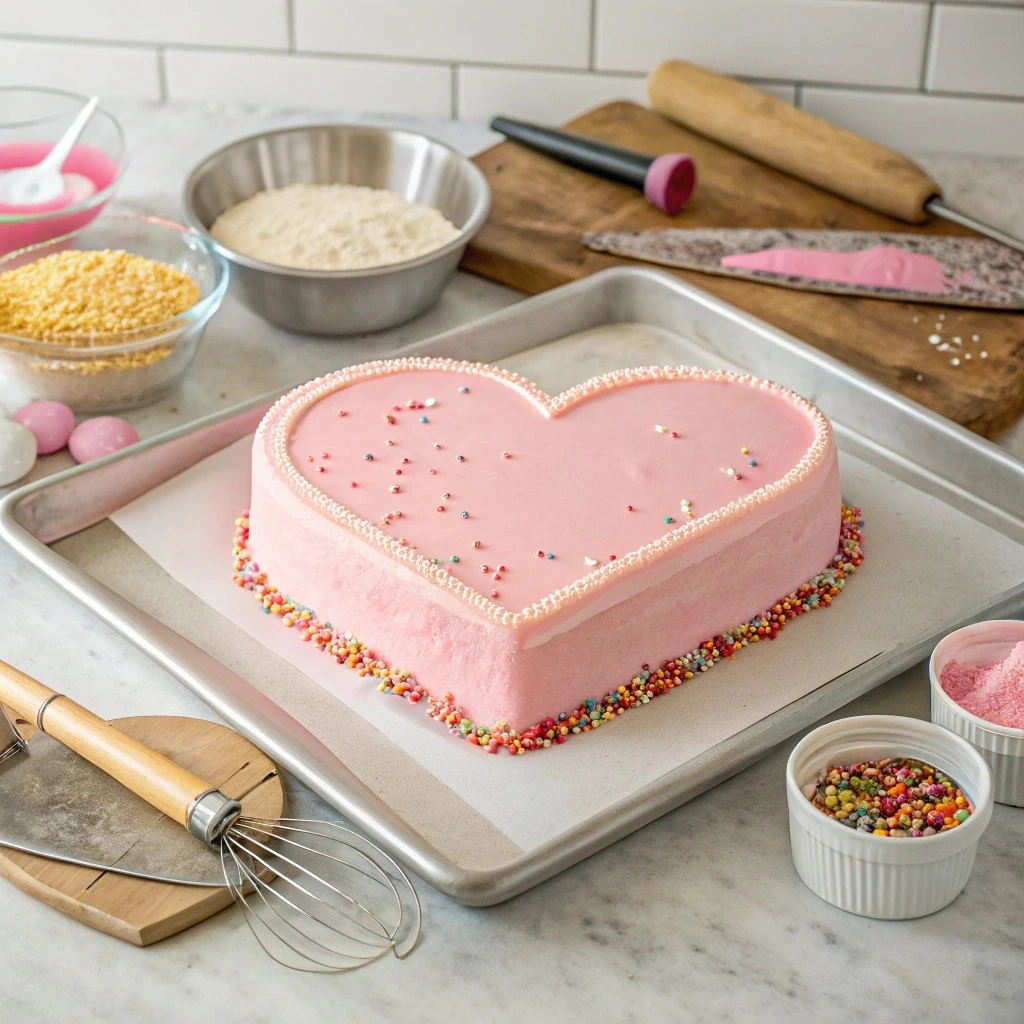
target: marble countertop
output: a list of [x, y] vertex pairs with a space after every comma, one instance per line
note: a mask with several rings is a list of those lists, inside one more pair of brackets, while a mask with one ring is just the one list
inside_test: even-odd
[[[281, 1024], [320, 1019], [456, 1021], [499, 1015], [519, 1019], [750, 1021], [819, 1020], [888, 1021], [902, 1011], [937, 1021], [1020, 1022], [1024, 997], [1024, 901], [1019, 884], [1024, 855], [1024, 811], [997, 805], [966, 892], [945, 911], [917, 922], [891, 923], [862, 920], [827, 906], [800, 883], [790, 860], [783, 766], [795, 739], [739, 775], [609, 849], [505, 905], [486, 909], [462, 908], [421, 883], [425, 928], [418, 950], [404, 963], [386, 959], [350, 975], [326, 977], [298, 975], [270, 963], [255, 946], [238, 911], [231, 910], [149, 949], [137, 949], [77, 924], [6, 884], [0, 884], [0, 955], [5, 983], [2, 1019], [170, 1022], [196, 1018]], [[229, 298], [209, 329], [193, 372], [177, 394], [128, 416], [143, 436], [374, 353], [379, 354], [508, 305], [517, 293], [460, 273], [434, 308], [409, 325], [370, 339], [313, 340], [277, 332]], [[214, 717], [200, 701], [8, 551], [0, 549], [0, 585], [22, 611], [0, 624], [0, 656], [107, 716], [152, 713]], [[120, 208], [177, 217], [183, 177], [196, 160], [228, 139], [273, 126], [311, 120], [311, 112], [213, 105], [167, 106], [122, 105], [118, 108], [135, 153], [120, 199]], [[988, 161], [959, 157], [923, 157], [922, 161], [965, 211], [1024, 235], [1023, 161]], [[928, 717], [927, 678], [920, 665], [848, 706], [842, 714], [891, 713]], [[494, 138], [481, 124], [392, 119], [444, 139], [470, 153]], [[299, 784], [289, 781], [290, 807], [299, 814], [332, 816], [330, 810]], [[1024, 427], [1018, 425], [1004, 444], [1024, 456]], [[66, 455], [42, 460], [35, 476], [64, 466]]]

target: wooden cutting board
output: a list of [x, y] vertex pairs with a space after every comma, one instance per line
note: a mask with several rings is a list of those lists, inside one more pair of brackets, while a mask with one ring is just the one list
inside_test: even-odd
[[[571, 131], [649, 153], [689, 152], [698, 166], [698, 187], [688, 207], [673, 219], [648, 203], [638, 191], [589, 175], [511, 142], [502, 143], [474, 158], [494, 190], [490, 219], [468, 248], [462, 268], [533, 294], [631, 260], [586, 250], [578, 241], [582, 232], [673, 227], [776, 227], [886, 231], [971, 236], [975, 233], [940, 219], [918, 228], [873, 212], [764, 165], [687, 130], [648, 109], [629, 102], [614, 102], [583, 115], [568, 124]], [[813, 345], [892, 388], [987, 437], [997, 437], [1024, 412], [1024, 314], [792, 291], [771, 285], [660, 267]], [[953, 351], [939, 353], [927, 339], [941, 322], [945, 341], [958, 335], [973, 358], [952, 366]]]
[[[159, 882], [85, 868], [0, 847], [0, 874], [28, 893], [81, 923], [139, 946], [149, 945], [192, 926], [234, 903], [228, 889]], [[147, 716], [114, 720], [115, 726], [222, 789], [226, 794], [242, 801], [245, 813], [256, 816], [279, 818], [284, 804], [283, 785], [275, 764], [257, 747], [229, 728], [207, 721], [177, 717]], [[36, 728], [11, 714], [20, 733], [30, 742]]]

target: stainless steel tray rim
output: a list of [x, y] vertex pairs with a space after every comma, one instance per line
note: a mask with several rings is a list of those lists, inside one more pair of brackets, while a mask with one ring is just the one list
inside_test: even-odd
[[[286, 387], [175, 428], [92, 463], [71, 468], [19, 488], [0, 501], [0, 535], [19, 554], [202, 699], [225, 720], [342, 813], [383, 848], [434, 887], [466, 905], [489, 905], [513, 897], [648, 823], [758, 759], [781, 740], [774, 726], [784, 723], [788, 736], [924, 657], [944, 631], [993, 615], [1007, 617], [1024, 609], [1024, 583], [977, 608], [878, 655], [732, 737], [716, 755], [702, 779], [686, 784], [687, 762], [590, 819], [500, 867], [477, 870], [456, 865], [390, 809], [318, 739], [244, 679], [49, 548], [26, 527], [33, 498], [169, 445], [253, 420], [254, 414], [273, 403]], [[663, 272], [639, 268], [613, 268], [400, 350], [397, 355], [441, 351], [456, 342], [597, 292], [611, 284], [651, 283], [687, 298], [797, 355], [801, 360], [840, 374], [934, 428], [943, 437], [1004, 466], [1024, 484], [1024, 464], [989, 442], [876, 384], [809, 346]], [[830, 684], [846, 680], [842, 701], [830, 700]], [[78, 526], [83, 529], [105, 515]]]

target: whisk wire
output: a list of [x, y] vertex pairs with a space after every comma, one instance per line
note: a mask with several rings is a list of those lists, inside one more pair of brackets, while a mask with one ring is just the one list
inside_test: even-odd
[[[321, 897], [247, 847], [238, 843], [230, 829], [225, 838], [232, 847], [274, 875], [275, 879], [287, 883], [304, 896], [308, 897], [315, 904], [371, 933], [390, 940], [391, 936], [386, 927], [376, 916], [347, 894], [342, 892], [325, 880], [284, 855], [280, 854], [250, 837], [249, 841], [286, 864], [298, 869], [302, 873], [337, 894], [340, 898], [357, 907], [381, 927], [380, 933], [376, 933], [336, 906]], [[297, 906], [274, 887], [267, 885], [268, 890], [299, 913], [328, 929], [338, 931], [337, 927], [321, 919], [314, 914]], [[369, 944], [344, 932], [339, 933], [364, 946]]]
[[[298, 825], [313, 825], [329, 829], [351, 838], [347, 839], [331, 836], [323, 837], [351, 850], [378, 873], [396, 898], [398, 908], [399, 922], [392, 937], [396, 937], [404, 919], [404, 905], [392, 879], [375, 860], [356, 846], [356, 842], [365, 844], [390, 866], [396, 876], [401, 879], [412, 898], [412, 908], [415, 912], [413, 921], [410, 925], [410, 937], [405, 952], [401, 952], [397, 944], [393, 947], [396, 958], [403, 959], [415, 948], [420, 932], [422, 912], [418, 894], [407, 874], [397, 861], [379, 846], [336, 821], [313, 819], [297, 819], [291, 818], [273, 819], [246, 817], [245, 821], [277, 824], [286, 828]], [[365, 877], [374, 878], [360, 871]]]
[[[310, 846], [261, 830], [261, 834], [267, 835], [300, 850], [340, 865], [382, 886], [389, 888], [396, 901], [398, 907], [399, 919], [393, 931], [389, 931], [382, 921], [367, 908], [320, 876], [307, 871], [306, 873], [345, 900], [362, 911], [379, 925], [380, 933], [364, 924], [357, 918], [336, 907], [330, 908], [348, 919], [359, 928], [375, 936], [392, 939], [401, 927], [403, 914], [400, 897], [394, 885], [384, 872], [380, 872], [383, 882], [379, 879], [346, 861]], [[294, 861], [271, 849], [246, 833], [247, 840], [287, 864], [295, 865]], [[236, 837], [232, 838], [233, 843], [246, 854], [265, 863], [254, 855], [246, 846], [237, 844]], [[372, 861], [359, 851], [353, 850], [356, 854], [372, 865]], [[311, 835], [322, 835], [312, 831]], [[324, 922], [324, 927], [331, 927]], [[361, 941], [353, 937], [353, 941]]]
[[[303, 917], [309, 916], [292, 901], [278, 893], [247, 865], [239, 859], [237, 865], [241, 873], [252, 885], [252, 891], [256, 893], [270, 913], [305, 942], [316, 946], [331, 955], [363, 963], [372, 961], [390, 948], [390, 943], [376, 947], [376, 952], [371, 955], [359, 955], [334, 948], [318, 941], [307, 931], [301, 930], [287, 917], [278, 910], [274, 903], [267, 899], [268, 894]], [[303, 957], [323, 966], [330, 967], [335, 965], [325, 963], [298, 949], [275, 929], [264, 917], [245, 900], [242, 890], [242, 901], [256, 919], [281, 942]], [[353, 938], [347, 934], [337, 932], [329, 926], [324, 926], [334, 934], [340, 934], [345, 938]], [[237, 859], [237, 855], [232, 852], [232, 857]]]
[[[221, 861], [226, 883], [257, 942], [272, 959], [285, 966], [309, 973], [347, 972], [374, 961], [391, 950], [399, 960], [408, 955], [418, 938], [421, 913], [418, 897], [402, 867], [376, 845], [336, 822], [304, 819], [274, 819], [240, 816], [220, 839]], [[336, 874], [340, 868], [387, 890], [397, 906], [397, 921], [392, 928], [360, 900], [340, 888], [329, 874], [312, 870], [300, 861], [311, 856], [323, 860]], [[406, 921], [406, 908], [396, 883], [399, 879], [412, 896], [413, 916], [401, 951], [397, 939]], [[395, 879], [356, 843], [373, 849], [393, 870]]]
[[[221, 856], [226, 880], [233, 898], [243, 910], [243, 916], [252, 934], [263, 950], [276, 962], [288, 968], [311, 973], [341, 973], [356, 969], [379, 958], [392, 948], [392, 943], [380, 947], [373, 955], [359, 956], [325, 946], [281, 914], [265, 895], [264, 889], [303, 916], [309, 916], [303, 911], [277, 892], [241, 861], [231, 848], [222, 843]], [[307, 945], [311, 944], [336, 957], [340, 957], [355, 962], [340, 964], [320, 959], [285, 936], [263, 917], [246, 899], [243, 880], [247, 880], [258, 895], [269, 912], [294, 933]], [[300, 959], [300, 964], [284, 959], [268, 944], [253, 922], [257, 922]], [[231, 857], [239, 873], [239, 884], [232, 881], [225, 862], [225, 849]]]
[[[340, 840], [313, 829], [300, 829], [293, 826], [281, 824], [285, 819], [275, 822], [273, 827], [262, 824], [263, 819], [241, 818], [235, 824], [246, 829], [317, 854], [342, 865], [370, 880], [389, 887], [400, 904], [399, 894], [391, 879], [366, 854]], [[319, 837], [349, 850], [372, 867], [380, 877], [363, 870], [357, 865], [303, 845], [282, 835], [284, 831]], [[331, 822], [318, 821], [318, 825], [335, 825]]]

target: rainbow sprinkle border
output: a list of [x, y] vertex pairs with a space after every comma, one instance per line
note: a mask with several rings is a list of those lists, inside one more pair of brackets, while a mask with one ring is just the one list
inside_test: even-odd
[[500, 722], [490, 727], [474, 725], [459, 709], [451, 692], [439, 699], [429, 694], [410, 672], [387, 665], [355, 637], [316, 619], [314, 612], [281, 594], [248, 555], [249, 524], [247, 508], [235, 523], [233, 577], [235, 584], [252, 592], [266, 614], [277, 615], [286, 627], [298, 627], [300, 637], [360, 675], [378, 678], [377, 691], [403, 697], [411, 706], [426, 700], [428, 717], [446, 725], [451, 733], [492, 754], [503, 748], [516, 755], [566, 742], [572, 736], [593, 731], [629, 709], [643, 705], [726, 659], [735, 659], [742, 649], [763, 639], [773, 640], [789, 620], [817, 608], [828, 607], [864, 560], [861, 509], [843, 506], [838, 552], [829, 567], [756, 618], [704, 642], [688, 654], [667, 661], [653, 672], [646, 662], [636, 676], [602, 698], [585, 700], [573, 711], [544, 719], [521, 733]]

